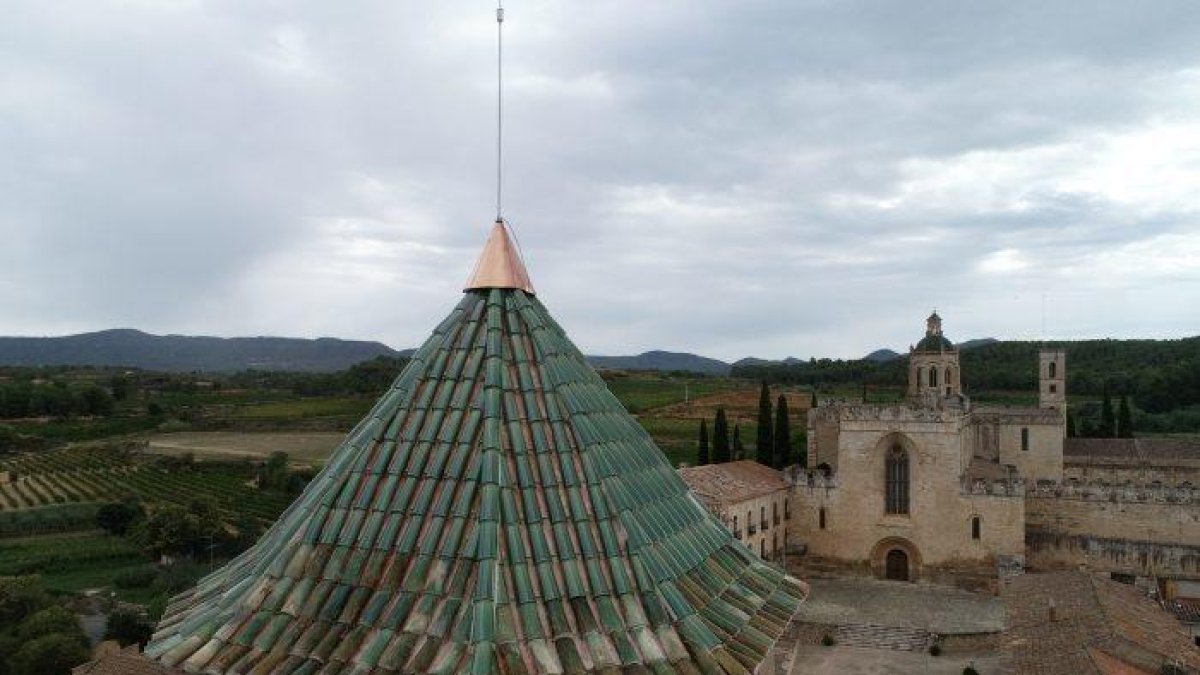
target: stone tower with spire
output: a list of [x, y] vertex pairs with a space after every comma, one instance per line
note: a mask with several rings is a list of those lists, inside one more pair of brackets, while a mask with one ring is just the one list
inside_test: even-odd
[[944, 399], [962, 394], [959, 352], [956, 346], [944, 336], [941, 318], [935, 310], [927, 319], [926, 334], [918, 343], [910, 348], [908, 396], [911, 401], [927, 405], [935, 405]]

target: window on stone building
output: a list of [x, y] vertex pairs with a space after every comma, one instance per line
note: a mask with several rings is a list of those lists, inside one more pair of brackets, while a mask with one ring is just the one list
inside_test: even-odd
[[1056, 362], [1052, 361], [1049, 364], [1049, 378], [1055, 378], [1056, 376], [1057, 366]]
[[1057, 388], [1055, 384], [1050, 384], [1049, 387], [1049, 392], [1052, 393], [1056, 393]]
[[950, 368], [946, 368], [945, 373], [945, 377], [944, 384], [947, 385], [948, 392], [952, 383], [951, 370]]
[[733, 518], [733, 533], [736, 538], [741, 539], [741, 533], [739, 528], [739, 524], [738, 517], [735, 515]]
[[1021, 428], [1021, 451], [1029, 451], [1029, 428]]
[[766, 512], [765, 507], [760, 507], [760, 521], [761, 527], [764, 532], [768, 529], [768, 522], [766, 516]]
[[820, 507], [818, 513], [818, 523], [819, 529], [826, 530], [826, 511], [824, 507]]
[[752, 510], [747, 512], [746, 522], [747, 534], [752, 535], [756, 533], [757, 529], [754, 522], [752, 518]]
[[777, 534], [773, 534], [772, 539], [772, 555], [777, 557], [779, 552], [779, 546], [778, 541]]
[[766, 553], [765, 544], [766, 540], [764, 537], [760, 542], [760, 557], [766, 559]]
[[784, 503], [784, 520], [790, 520], [790, 501], [785, 498]]
[[886, 513], [905, 515], [909, 514], [909, 457], [905, 449], [899, 445], [895, 445], [889, 450], [886, 461]]
[[981, 537], [981, 521], [980, 517], [976, 516], [971, 519], [971, 535], [973, 540], [979, 540]]
[[931, 367], [929, 371], [929, 385], [932, 389], [938, 387], [938, 372], [936, 367]]
[[778, 503], [773, 501], [772, 506], [772, 525], [778, 525], [780, 522], [778, 511]]

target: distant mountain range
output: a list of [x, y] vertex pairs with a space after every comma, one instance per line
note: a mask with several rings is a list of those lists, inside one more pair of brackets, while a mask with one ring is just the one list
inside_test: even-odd
[[131, 329], [116, 329], [61, 337], [0, 337], [0, 365], [11, 366], [73, 365], [86, 366], [121, 366], [161, 371], [182, 372], [196, 371], [223, 372], [250, 369], [304, 371], [317, 372], [343, 370], [357, 363], [380, 356], [400, 356], [398, 352], [379, 342], [353, 341], [331, 338], [305, 339], [270, 337], [229, 338], [169, 335], [154, 335]]
[[[884, 363], [903, 357], [905, 355], [890, 349], [884, 348], [873, 351], [862, 358], [863, 360]], [[979, 338], [958, 343], [957, 346], [960, 350], [966, 350], [1000, 342], [994, 338]]]
[[[248, 369], [320, 372], [336, 371], [379, 356], [410, 357], [414, 349], [395, 350], [379, 342], [345, 340], [333, 338], [306, 339], [271, 337], [222, 338], [201, 336], [155, 335], [132, 329], [115, 329], [60, 337], [0, 337], [0, 366], [42, 366], [46, 365], [121, 366], [172, 372], [206, 371], [211, 372], [228, 372]], [[730, 363], [689, 353], [654, 350], [631, 356], [587, 356], [594, 368], [605, 370], [636, 370], [681, 371], [713, 375], [728, 375], [732, 367], [804, 364], [805, 359], [790, 357], [778, 361], [749, 357]], [[865, 360], [887, 362], [904, 356], [890, 349], [879, 349], [865, 356]], [[959, 343], [961, 350], [998, 342], [993, 337]]]
[[683, 371], [715, 375], [727, 375], [731, 369], [729, 363], [688, 353], [679, 353], [656, 350], [647, 352], [634, 356], [587, 356], [587, 360], [595, 368], [605, 370], [638, 370]]

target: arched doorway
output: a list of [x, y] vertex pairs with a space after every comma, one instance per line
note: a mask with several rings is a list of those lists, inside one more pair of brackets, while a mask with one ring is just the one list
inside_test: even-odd
[[910, 582], [916, 582], [920, 576], [921, 568], [921, 555], [915, 546], [906, 539], [898, 537], [888, 537], [877, 542], [870, 553], [871, 569], [876, 578], [883, 579]]
[[885, 570], [885, 578], [890, 580], [903, 581], [909, 581], [909, 559], [906, 552], [899, 548], [895, 548], [888, 551], [886, 555]]

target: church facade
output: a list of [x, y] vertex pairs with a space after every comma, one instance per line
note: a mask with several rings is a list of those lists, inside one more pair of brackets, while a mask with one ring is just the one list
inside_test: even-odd
[[928, 317], [925, 336], [910, 349], [907, 400], [891, 404], [829, 401], [808, 413], [808, 465], [792, 472], [794, 514], [791, 540], [801, 548], [800, 565], [814, 572], [850, 572], [897, 580], [948, 582], [987, 589], [1003, 576], [1020, 572], [1025, 565], [1026, 489], [1040, 481], [1062, 481], [1065, 430], [1066, 358], [1061, 350], [1044, 350], [1039, 357], [1040, 389], [1039, 406], [975, 406], [963, 392], [959, 350], [943, 335], [941, 318], [935, 313]]

